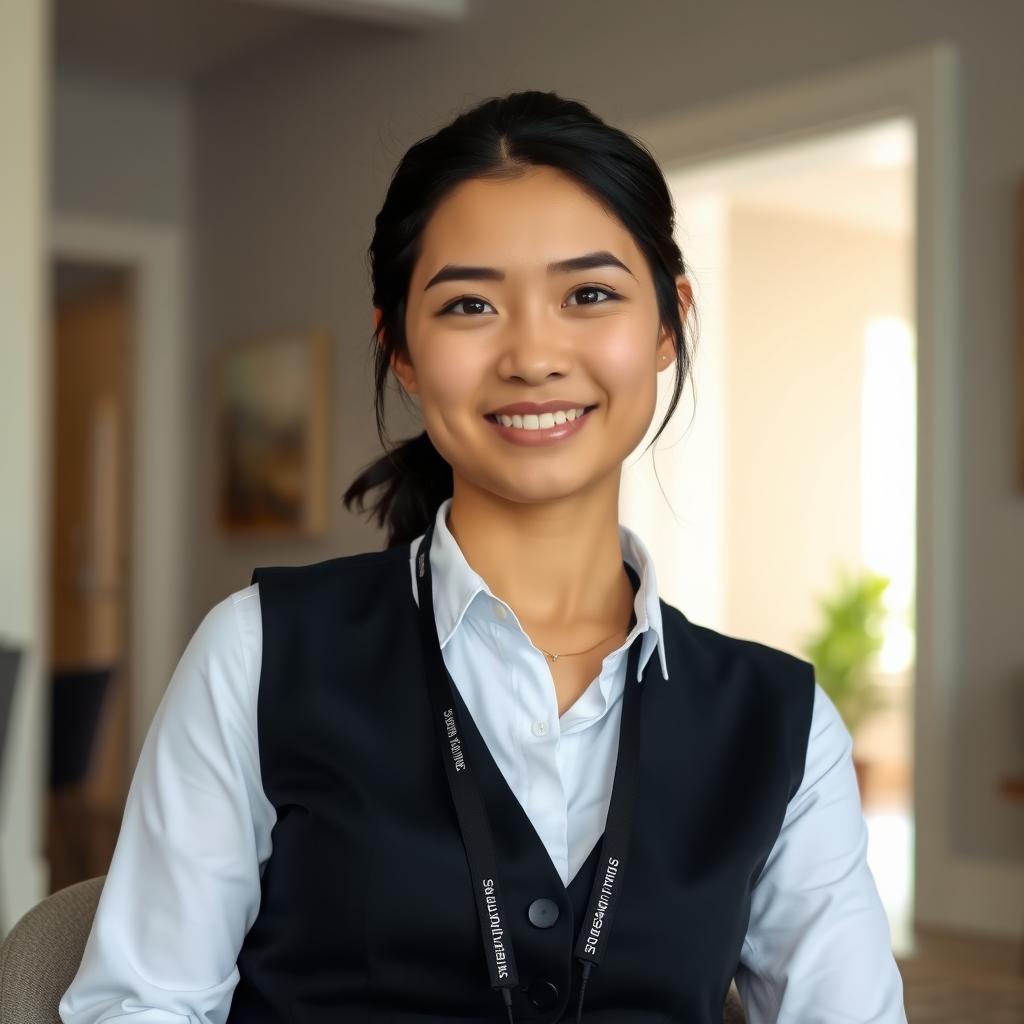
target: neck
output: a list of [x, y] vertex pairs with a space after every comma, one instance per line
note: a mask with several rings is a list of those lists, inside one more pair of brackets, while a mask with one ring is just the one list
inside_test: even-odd
[[469, 565], [482, 577], [495, 595], [508, 604], [527, 631], [558, 639], [563, 649], [579, 642], [584, 646], [620, 625], [625, 630], [634, 601], [633, 590], [622, 563], [618, 515], [618, 479], [602, 490], [586, 492], [555, 501], [513, 502], [462, 484], [457, 475], [447, 525]]

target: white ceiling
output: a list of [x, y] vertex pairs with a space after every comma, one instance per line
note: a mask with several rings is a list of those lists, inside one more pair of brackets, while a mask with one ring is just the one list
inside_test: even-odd
[[469, 0], [53, 0], [52, 46], [55, 63], [60, 67], [130, 78], [190, 82], [243, 55], [301, 31], [359, 26], [384, 33], [423, 31], [467, 17]]

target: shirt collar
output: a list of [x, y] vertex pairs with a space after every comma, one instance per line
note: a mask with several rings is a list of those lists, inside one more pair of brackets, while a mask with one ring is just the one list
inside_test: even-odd
[[[510, 607], [504, 620], [495, 618], [490, 609], [495, 601], [500, 601], [490, 590], [484, 579], [471, 568], [447, 524], [447, 517], [453, 498], [448, 496], [438, 508], [435, 519], [434, 537], [430, 553], [435, 618], [441, 649], [445, 646], [474, 602], [484, 601], [488, 603], [488, 620], [501, 627], [523, 632]], [[647, 548], [637, 533], [619, 523], [620, 545], [624, 558], [638, 574], [640, 583], [635, 599], [636, 629], [643, 633], [638, 668], [638, 680], [653, 650], [657, 647], [663, 679], [668, 679], [661, 609], [653, 560]], [[411, 554], [414, 558], [424, 534], [411, 541]]]

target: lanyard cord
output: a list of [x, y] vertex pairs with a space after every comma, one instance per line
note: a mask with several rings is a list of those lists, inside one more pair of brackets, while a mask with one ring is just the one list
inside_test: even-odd
[[[519, 984], [510, 930], [505, 925], [505, 906], [493, 840], [480, 787], [467, 759], [454, 702], [454, 684], [444, 662], [435, 624], [429, 552], [435, 524], [430, 522], [416, 556], [420, 631], [431, 701], [441, 753], [469, 863], [484, 950], [492, 987], [500, 992], [510, 1024], [515, 1024], [510, 991]], [[593, 967], [600, 964], [608, 944], [612, 920], [621, 894], [633, 819], [639, 747], [641, 681], [636, 680], [642, 634], [629, 647], [617, 762], [607, 821], [587, 911], [573, 953], [583, 966], [575, 1021], [581, 1022], [585, 986]]]

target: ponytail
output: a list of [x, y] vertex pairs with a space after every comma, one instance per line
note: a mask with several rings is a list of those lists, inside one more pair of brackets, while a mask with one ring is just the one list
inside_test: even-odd
[[451, 465], [438, 453], [425, 430], [418, 435], [405, 440], [365, 468], [352, 482], [344, 493], [343, 499], [347, 508], [358, 502], [360, 512], [366, 512], [368, 491], [380, 488], [380, 494], [372, 504], [371, 516], [375, 517], [378, 525], [387, 529], [387, 548], [409, 543], [425, 531], [435, 517], [441, 504], [454, 493]]

